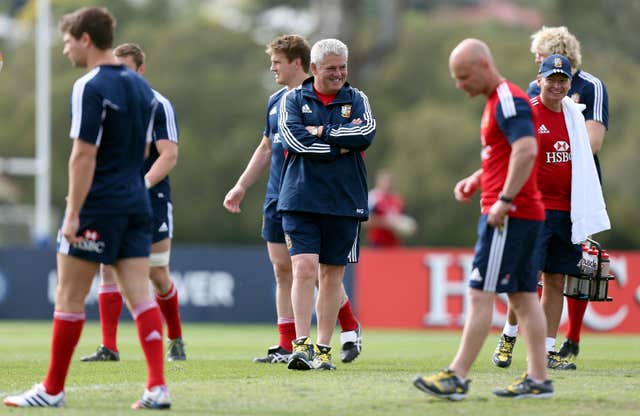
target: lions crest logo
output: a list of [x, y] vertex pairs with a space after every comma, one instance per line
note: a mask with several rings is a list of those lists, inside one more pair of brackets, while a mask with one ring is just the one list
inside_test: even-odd
[[554, 68], [562, 68], [562, 62], [561, 58], [555, 58], [554, 61]]
[[341, 116], [344, 118], [349, 118], [351, 114], [351, 110], [352, 106], [348, 104], [341, 106]]

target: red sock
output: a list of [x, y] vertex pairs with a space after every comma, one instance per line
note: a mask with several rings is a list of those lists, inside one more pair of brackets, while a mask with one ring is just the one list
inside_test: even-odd
[[172, 283], [170, 288], [166, 294], [161, 295], [157, 293], [155, 297], [159, 307], [167, 324], [168, 338], [173, 340], [174, 339], [182, 337], [181, 322], [179, 310], [178, 294], [177, 289], [173, 283]]
[[280, 335], [279, 346], [284, 349], [288, 351], [292, 351], [292, 342], [296, 337], [295, 326], [295, 322], [293, 318], [278, 318], [278, 330]]
[[338, 319], [342, 332], [350, 331], [355, 330], [358, 326], [358, 322], [354, 315], [352, 311], [351, 306], [349, 299], [347, 299], [345, 303], [340, 307], [338, 315]]
[[116, 283], [111, 285], [101, 285], [99, 289], [98, 301], [99, 307], [101, 331], [102, 335], [102, 345], [111, 350], [117, 352], [117, 333], [118, 323], [121, 313], [123, 305], [123, 298]]
[[85, 313], [68, 313], [60, 311], [55, 311], [54, 315], [52, 331], [51, 352], [49, 367], [47, 374], [43, 383], [48, 394], [54, 395], [60, 393], [64, 388], [66, 378], [73, 353], [81, 334], [85, 318]]
[[574, 299], [572, 298], [567, 298], [568, 308], [568, 326], [566, 336], [566, 338], [578, 344], [580, 340], [580, 334], [583, 321], [587, 306], [588, 306], [588, 301]]
[[132, 312], [136, 323], [139, 338], [145, 357], [147, 365], [147, 390], [157, 386], [161, 386], [165, 385], [164, 372], [163, 349], [162, 320], [161, 313], [155, 302], [151, 301], [135, 306]]

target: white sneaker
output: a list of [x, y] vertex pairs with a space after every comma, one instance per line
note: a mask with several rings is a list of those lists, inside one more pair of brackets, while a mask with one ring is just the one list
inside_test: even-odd
[[58, 407], [64, 405], [64, 390], [56, 395], [51, 395], [47, 393], [43, 383], [39, 383], [34, 385], [32, 389], [20, 395], [12, 396], [8, 396], [4, 398], [3, 402], [6, 406], [15, 407]]
[[141, 409], [145, 408], [150, 409], [169, 409], [171, 406], [171, 402], [168, 388], [165, 386], [156, 386], [149, 390], [145, 389], [141, 399], [134, 403], [131, 407], [133, 409]]

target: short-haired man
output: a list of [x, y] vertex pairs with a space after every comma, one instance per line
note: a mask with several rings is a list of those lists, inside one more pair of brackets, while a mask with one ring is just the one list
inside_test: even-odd
[[[366, 170], [362, 154], [371, 144], [375, 136], [376, 124], [366, 95], [346, 83], [348, 52], [347, 45], [336, 39], [324, 39], [315, 43], [311, 50], [311, 69], [313, 76], [283, 96], [279, 116], [279, 131], [287, 152], [278, 203], [278, 211], [282, 213], [285, 239], [292, 261], [293, 275], [292, 300], [297, 338], [293, 342], [293, 351], [288, 364], [289, 369], [307, 370], [312, 369], [333, 370], [330, 343], [343, 293], [342, 284], [346, 263], [358, 261], [360, 223], [368, 217]], [[316, 279], [319, 285], [316, 306], [318, 331], [315, 349], [309, 339]]]
[[526, 329], [526, 343], [528, 358], [526, 374], [504, 389], [493, 390], [498, 397], [553, 397], [553, 386], [546, 374], [544, 343], [546, 324], [536, 293], [537, 273], [536, 264], [539, 234], [544, 220], [544, 210], [535, 174], [538, 145], [535, 136], [530, 104], [523, 91], [502, 77], [494, 63], [488, 45], [477, 39], [465, 39], [450, 53], [449, 66], [457, 87], [472, 97], [483, 95], [487, 97], [481, 123], [482, 159], [481, 169], [456, 184], [454, 194], [457, 200], [465, 203], [478, 188], [482, 188], [481, 202], [482, 210], [478, 228], [478, 236], [468, 290], [469, 308], [458, 352], [448, 368], [428, 377], [417, 376], [413, 382], [417, 388], [436, 397], [452, 400], [461, 400], [468, 394], [469, 380], [465, 379], [489, 332], [496, 292], [507, 293], [518, 317]]
[[58, 277], [49, 368], [44, 381], [23, 394], [4, 398], [5, 405], [19, 407], [57, 407], [64, 403], [64, 384], [73, 353], [81, 334], [85, 318], [84, 302], [100, 263], [113, 264], [117, 271], [118, 280], [134, 318], [147, 365], [147, 384], [141, 400], [133, 404], [133, 408], [169, 408], [171, 403], [164, 377], [161, 312], [148, 291], [149, 254], [151, 243], [151, 209], [142, 174], [143, 166], [157, 102], [151, 89], [144, 79], [118, 62], [112, 52], [116, 19], [104, 8], [85, 7], [62, 17], [60, 23], [64, 44], [64, 53], [75, 66], [87, 68], [89, 72], [74, 83], [71, 100], [72, 115], [70, 137], [74, 140], [69, 162], [69, 181], [66, 210], [58, 239], [57, 269]]
[[[153, 215], [153, 233], [150, 260], [150, 279], [154, 286], [155, 296], [167, 326], [169, 344], [167, 355], [169, 361], [186, 360], [186, 355], [183, 341], [177, 289], [170, 277], [169, 266], [171, 239], [173, 235], [173, 207], [168, 173], [176, 166], [178, 155], [178, 128], [174, 110], [170, 101], [154, 89], [154, 95], [158, 103], [154, 119], [153, 136], [149, 155], [144, 164], [145, 184], [149, 191]], [[115, 271], [112, 266], [101, 265], [101, 281], [98, 298], [101, 326], [102, 342], [95, 353], [80, 359], [85, 362], [102, 361], [119, 361], [119, 354], [117, 344], [117, 328], [123, 304], [122, 297], [116, 281]], [[118, 45], [114, 50], [114, 54], [120, 63], [124, 64], [140, 75], [144, 75], [146, 69], [145, 54], [139, 45], [132, 43]]]
[[[282, 96], [288, 91], [299, 86], [308, 76], [310, 56], [310, 46], [303, 37], [296, 35], [283, 35], [272, 40], [267, 46], [266, 53], [270, 56], [271, 68], [277, 83], [285, 86], [270, 96], [267, 105], [266, 124], [261, 142], [254, 152], [247, 166], [232, 189], [226, 194], [223, 204], [229, 212], [239, 213], [241, 203], [247, 190], [263, 173], [269, 166], [269, 176], [263, 209], [262, 238], [266, 241], [270, 260], [273, 266], [276, 283], [276, 304], [279, 344], [268, 348], [266, 356], [254, 358], [255, 363], [287, 363], [291, 354], [292, 342], [296, 337], [294, 316], [291, 301], [292, 276], [291, 259], [288, 252], [282, 227], [282, 215], [276, 211], [280, 189], [281, 173], [283, 168], [285, 153], [278, 127], [278, 110]], [[342, 331], [341, 335], [342, 343], [341, 357], [343, 362], [353, 361], [361, 352], [361, 333], [359, 324], [352, 311], [349, 299], [344, 291], [338, 318]]]
[[[597, 155], [603, 144], [606, 131], [608, 127], [608, 96], [605, 84], [597, 77], [581, 69], [582, 65], [581, 47], [576, 37], [564, 26], [554, 27], [543, 27], [533, 34], [530, 49], [534, 56], [534, 60], [537, 65], [541, 64], [543, 59], [553, 54], [559, 54], [565, 56], [571, 64], [571, 86], [567, 95], [576, 102], [586, 106], [582, 113], [586, 121], [586, 128], [599, 177], [601, 172]], [[558, 352], [558, 357], [563, 360], [572, 360], [576, 358], [579, 352], [580, 334], [588, 301], [571, 298], [567, 298], [569, 324], [567, 329], [566, 338]], [[516, 339], [518, 325], [514, 313], [508, 312], [507, 320], [493, 356], [493, 362], [500, 367], [509, 367], [513, 349]], [[536, 79], [529, 84], [527, 93], [530, 98], [540, 95], [540, 87]], [[566, 363], [550, 362], [551, 367], [557, 366], [564, 367]]]

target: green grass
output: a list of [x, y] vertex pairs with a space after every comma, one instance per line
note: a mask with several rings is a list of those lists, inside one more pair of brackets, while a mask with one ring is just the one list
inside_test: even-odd
[[[362, 355], [352, 364], [342, 364], [335, 358], [338, 370], [334, 372], [296, 372], [287, 370], [285, 365], [261, 365], [252, 363], [251, 358], [266, 352], [266, 347], [276, 340], [275, 326], [191, 324], [184, 326], [188, 362], [166, 363], [166, 373], [173, 400], [171, 414], [180, 415], [495, 415], [640, 415], [640, 336], [608, 336], [587, 334], [583, 336], [577, 372], [550, 372], [557, 390], [553, 400], [511, 400], [495, 398], [491, 393], [492, 388], [505, 386], [525, 371], [524, 345], [517, 345], [512, 367], [506, 370], [494, 367], [489, 360], [498, 334], [491, 334], [469, 376], [472, 380], [470, 394], [466, 400], [454, 403], [433, 399], [413, 387], [411, 381], [416, 373], [429, 373], [448, 365], [457, 348], [460, 334], [456, 332], [364, 330], [364, 349]], [[66, 386], [67, 403], [65, 408], [45, 410], [46, 414], [83, 415], [107, 415], [130, 414], [129, 405], [138, 399], [143, 389], [146, 371], [134, 329], [130, 323], [121, 325], [119, 335], [120, 363], [81, 363], [78, 358], [94, 351], [100, 341], [98, 323], [90, 322], [86, 326], [72, 364]], [[48, 361], [50, 329], [49, 322], [0, 322], [0, 396], [21, 392], [43, 378]], [[0, 408], [0, 414], [37, 414], [44, 410]], [[339, 349], [335, 335], [334, 349]]]

